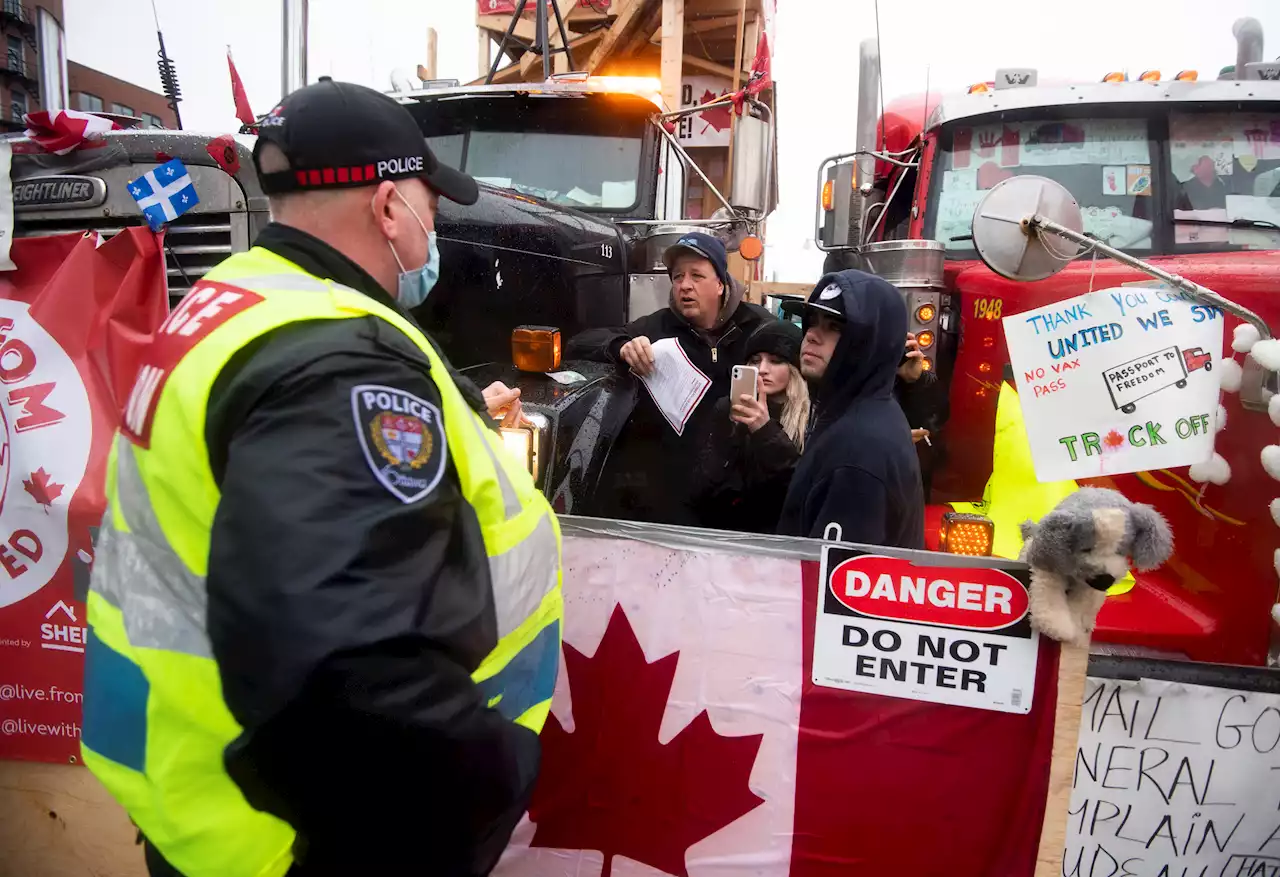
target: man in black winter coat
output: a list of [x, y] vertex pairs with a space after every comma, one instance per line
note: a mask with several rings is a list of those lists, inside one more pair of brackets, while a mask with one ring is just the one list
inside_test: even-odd
[[843, 541], [917, 549], [924, 548], [923, 519], [924, 503], [919, 466], [908, 422], [893, 394], [896, 372], [902, 358], [909, 317], [901, 293], [887, 281], [861, 271], [849, 270], [823, 276], [809, 297], [805, 311], [805, 336], [801, 351], [801, 371], [810, 383], [813, 407], [808, 438], [785, 500], [778, 530], [779, 534], [822, 538], [829, 523], [839, 524]]
[[638, 319], [622, 327], [585, 330], [568, 341], [567, 357], [624, 365], [643, 375], [653, 363], [652, 342], [675, 337], [691, 363], [712, 381], [679, 434], [666, 420], [644, 388], [638, 389], [635, 408], [610, 453], [596, 493], [596, 507], [590, 512], [607, 517], [694, 526], [699, 523], [693, 504], [689, 475], [696, 465], [699, 442], [717, 400], [728, 394], [731, 366], [744, 363], [746, 340], [759, 325], [774, 318], [764, 308], [742, 301], [743, 289], [728, 274], [725, 245], [710, 235], [693, 233], [683, 236], [663, 254], [673, 284], [668, 307]]

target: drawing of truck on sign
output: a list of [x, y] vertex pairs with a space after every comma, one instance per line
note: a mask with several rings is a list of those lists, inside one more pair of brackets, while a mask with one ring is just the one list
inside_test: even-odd
[[1166, 348], [1108, 369], [1102, 374], [1115, 408], [1127, 414], [1134, 413], [1138, 401], [1171, 386], [1186, 388], [1188, 373], [1202, 369], [1207, 372], [1212, 370], [1212, 355], [1199, 347], [1183, 350], [1175, 346]]

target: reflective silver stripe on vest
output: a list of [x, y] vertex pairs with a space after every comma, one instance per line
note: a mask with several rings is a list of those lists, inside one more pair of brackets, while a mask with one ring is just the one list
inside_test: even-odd
[[484, 448], [490, 459], [503, 500], [504, 514], [504, 520], [510, 520], [520, 514], [523, 508], [519, 500], [514, 487], [485, 434], [486, 426], [480, 422], [478, 416], [469, 419], [476, 431], [479, 442]]
[[121, 611], [130, 644], [135, 647], [154, 648], [206, 658], [212, 657], [207, 631], [207, 593], [204, 577], [192, 574], [170, 546], [156, 518], [129, 442], [118, 434], [116, 450], [116, 503], [132, 532], [122, 532], [113, 528], [109, 509], [96, 550], [90, 587]]
[[214, 281], [251, 289], [264, 289], [298, 291], [328, 291], [333, 288], [355, 291], [338, 283], [328, 284], [310, 275], [294, 273], [242, 277], [224, 281]]
[[556, 586], [559, 563], [558, 551], [554, 528], [549, 516], [544, 516], [527, 538], [506, 553], [489, 557], [489, 563], [498, 627], [498, 637], [504, 637], [513, 631], [536, 611], [544, 597]]

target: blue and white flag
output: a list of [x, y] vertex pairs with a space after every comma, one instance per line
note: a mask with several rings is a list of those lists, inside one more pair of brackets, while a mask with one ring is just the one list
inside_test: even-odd
[[130, 193], [139, 205], [152, 231], [159, 231], [164, 225], [193, 208], [199, 201], [194, 185], [187, 169], [180, 159], [172, 159], [128, 184]]

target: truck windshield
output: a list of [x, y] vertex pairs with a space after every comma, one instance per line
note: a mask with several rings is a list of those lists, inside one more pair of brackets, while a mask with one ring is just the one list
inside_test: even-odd
[[1141, 255], [1256, 249], [1280, 249], [1280, 114], [1161, 111], [1128, 118], [1037, 119], [972, 125], [957, 124], [943, 131], [932, 183], [924, 235], [943, 242], [950, 258], [975, 258], [970, 234], [973, 210], [989, 188], [1012, 175], [1031, 174], [1049, 177], [1066, 186], [1081, 205], [1085, 231], [1113, 246]]
[[481, 181], [553, 203], [584, 210], [630, 214], [639, 208], [646, 188], [642, 175], [644, 144], [652, 104], [627, 96], [582, 95], [564, 96], [498, 92], [444, 96], [408, 107], [418, 117], [429, 144], [441, 160], [465, 171]]
[[932, 226], [925, 234], [943, 242], [950, 256], [973, 257], [972, 241], [953, 239], [970, 235], [973, 211], [988, 189], [1014, 175], [1037, 175], [1054, 179], [1071, 191], [1082, 208], [1085, 231], [1116, 247], [1133, 251], [1152, 250], [1155, 188], [1152, 177], [1151, 156], [1156, 147], [1149, 139], [1146, 119], [1076, 119], [1061, 121], [1039, 119], [1026, 121], [1006, 121], [970, 127], [957, 126], [946, 133], [927, 220]]

